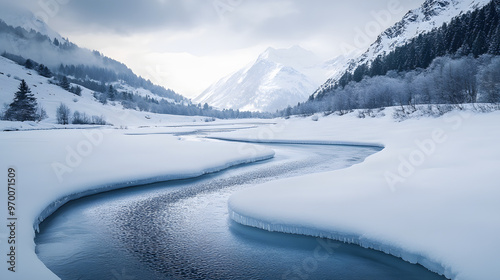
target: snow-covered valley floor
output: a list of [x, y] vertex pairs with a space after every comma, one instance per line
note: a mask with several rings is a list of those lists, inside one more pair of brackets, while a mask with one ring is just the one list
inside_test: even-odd
[[[310, 257], [320, 244], [328, 244], [328, 248], [335, 248], [335, 254], [329, 255], [319, 262], [316, 270], [308, 274], [309, 279], [324, 279], [445, 280], [422, 267], [408, 263], [380, 252], [338, 242], [297, 235], [273, 233], [237, 224], [229, 220], [227, 202], [231, 194], [259, 183], [277, 179], [344, 168], [362, 162], [368, 155], [378, 152], [380, 148], [340, 146], [295, 145], [277, 144], [267, 146], [276, 152], [275, 158], [266, 161], [242, 166], [193, 179], [161, 183], [124, 190], [119, 190], [82, 199], [67, 204], [40, 225], [41, 230], [35, 240], [38, 257], [57, 275], [63, 279], [179, 279], [221, 279], [228, 280], [251, 279], [295, 279], [292, 271]], [[322, 256], [329, 251], [321, 250]]]
[[[423, 265], [452, 279], [498, 279], [500, 271], [496, 263], [500, 256], [500, 213], [498, 177], [500, 156], [498, 127], [500, 113], [479, 114], [467, 112], [452, 112], [440, 118], [423, 118], [397, 122], [393, 120], [391, 109], [386, 109], [386, 117], [359, 119], [355, 115], [322, 117], [316, 122], [308, 118], [293, 118], [289, 120], [272, 120], [273, 124], [260, 125], [241, 121], [236, 125], [225, 122], [211, 123], [207, 135], [248, 141], [316, 143], [330, 142], [384, 145], [385, 149], [360, 164], [344, 170], [310, 175], [266, 183], [236, 194], [230, 198], [229, 205], [234, 221], [269, 230], [330, 237], [383, 251]], [[177, 178], [192, 177], [236, 164], [272, 157], [274, 152], [246, 143], [218, 143], [210, 141], [187, 141], [181, 136], [201, 127], [177, 127], [173, 123], [170, 127], [90, 130], [55, 130], [8, 132], [0, 133], [3, 190], [0, 194], [0, 208], [7, 209], [9, 196], [7, 183], [9, 173], [15, 173], [15, 203], [16, 273], [9, 272], [6, 262], [0, 272], [1, 279], [58, 279], [35, 255], [33, 238], [39, 219], [49, 214], [66, 199], [109, 189]], [[10, 251], [8, 243], [11, 232], [6, 226], [0, 228], [1, 253]], [[7, 211], [1, 211], [0, 220], [7, 221]]]
[[[103, 129], [43, 130], [8, 132], [0, 132], [1, 152], [0, 165], [3, 171], [1, 177], [4, 183], [0, 197], [1, 212], [0, 220], [13, 227], [2, 226], [0, 230], [0, 240], [3, 263], [0, 273], [0, 279], [59, 279], [36, 257], [34, 238], [39, 222], [69, 200], [99, 192], [155, 182], [195, 177], [237, 165], [272, 158], [275, 152], [268, 149], [254, 149], [254, 153], [250, 154], [241, 152], [241, 145], [228, 143], [216, 143], [212, 141], [186, 141], [172, 134], [193, 131], [200, 128], [193, 126], [154, 129], [142, 128], [124, 130], [107, 128]], [[236, 125], [228, 125], [231, 129], [235, 129]], [[153, 132], [161, 132], [169, 134], [158, 134]]]
[[358, 119], [354, 114], [342, 117], [330, 116], [314, 122], [309, 119], [294, 119], [278, 124], [283, 129], [250, 130], [227, 134], [226, 138], [260, 142], [288, 142], [327, 141], [380, 143], [386, 146], [384, 150], [370, 157], [363, 163], [347, 169], [266, 183], [233, 195], [228, 202], [233, 220], [242, 224], [273, 231], [326, 237], [382, 251], [422, 265], [435, 272], [456, 280], [500, 279], [500, 267], [496, 264], [500, 258], [500, 186], [499, 182], [500, 150], [498, 146], [500, 139], [499, 123], [500, 113], [478, 114], [470, 112], [456, 111], [439, 118], [424, 117], [396, 123], [392, 118], [392, 109], [387, 109], [383, 118]]

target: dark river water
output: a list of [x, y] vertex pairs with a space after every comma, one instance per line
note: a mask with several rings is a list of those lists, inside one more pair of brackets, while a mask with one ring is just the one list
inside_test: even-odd
[[413, 265], [383, 253], [324, 239], [268, 232], [240, 225], [228, 219], [227, 201], [232, 193], [262, 182], [309, 173], [344, 168], [361, 162], [368, 156], [379, 151], [379, 148], [338, 146], [300, 145], [264, 145], [277, 151], [274, 159], [229, 169], [225, 171], [188, 180], [175, 181], [137, 187], [95, 195], [68, 203], [41, 224], [41, 231], [35, 238], [38, 257], [61, 279], [113, 279], [117, 280], [168, 279], [316, 279], [380, 279], [389, 280], [416, 279], [445, 279], [418, 265]]

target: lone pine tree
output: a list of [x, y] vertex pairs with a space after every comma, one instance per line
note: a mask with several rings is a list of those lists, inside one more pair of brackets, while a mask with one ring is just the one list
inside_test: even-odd
[[37, 118], [37, 109], [38, 105], [35, 97], [32, 93], [26, 82], [22, 80], [17, 92], [15, 93], [15, 97], [13, 102], [9, 106], [5, 114], [5, 119], [13, 121], [35, 121]]

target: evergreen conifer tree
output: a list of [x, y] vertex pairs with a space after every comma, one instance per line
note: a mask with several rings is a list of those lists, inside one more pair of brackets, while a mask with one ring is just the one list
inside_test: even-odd
[[37, 118], [37, 103], [36, 99], [32, 93], [26, 82], [22, 80], [17, 92], [15, 93], [15, 97], [13, 102], [9, 106], [5, 114], [5, 119], [15, 121], [35, 121]]
[[48, 68], [48, 67], [42, 64], [41, 63], [38, 67], [37, 72], [38, 70], [39, 75], [49, 78], [53, 77], [51, 72]]
[[112, 85], [110, 85], [108, 89], [108, 92], [107, 92], [109, 100], [114, 101], [116, 98], [116, 91]]
[[61, 81], [59, 85], [62, 86], [60, 87], [68, 91], [70, 90], [70, 84], [66, 76], [62, 76], [64, 77], [61, 79]]
[[25, 63], [25, 67], [28, 69], [33, 69], [34, 67], [33, 61], [31, 59], [27, 59]]
[[76, 87], [72, 87], [71, 90], [74, 94], [78, 96], [82, 96], [82, 88], [79, 86], [74, 86]]
[[500, 25], [498, 25], [489, 45], [488, 53], [494, 55], [500, 55]]
[[477, 36], [472, 46], [472, 53], [475, 57], [479, 57], [481, 55], [486, 53], [489, 47], [487, 41], [484, 31], [480, 31]]

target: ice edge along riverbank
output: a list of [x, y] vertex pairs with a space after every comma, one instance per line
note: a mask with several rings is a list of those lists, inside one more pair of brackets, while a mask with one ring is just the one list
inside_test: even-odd
[[39, 225], [47, 218], [67, 203], [81, 198], [90, 196], [115, 190], [141, 186], [151, 184], [171, 181], [191, 179], [210, 174], [222, 171], [242, 165], [268, 160], [274, 158], [275, 154], [274, 151], [268, 154], [247, 159], [238, 160], [227, 163], [221, 166], [213, 167], [202, 171], [189, 174], [173, 174], [125, 182], [121, 182], [95, 187], [83, 192], [80, 192], [64, 196], [53, 202], [43, 210], [35, 220], [33, 227], [36, 232], [39, 232]]
[[[359, 246], [368, 249], [379, 251], [396, 257], [413, 264], [418, 264], [433, 272], [446, 277], [453, 280], [456, 274], [447, 269], [441, 264], [430, 259], [420, 254], [409, 252], [399, 247], [386, 244], [355, 234], [344, 232], [334, 232], [292, 225], [276, 224], [270, 223], [257, 219], [245, 216], [235, 211], [231, 205], [231, 199], [228, 204], [229, 217], [234, 221], [245, 226], [253, 227], [271, 232], [276, 232], [308, 236], [320, 238], [325, 238]], [[282, 144], [322, 145], [332, 145], [360, 147], [385, 148], [383, 144], [378, 143], [339, 141], [309, 140], [285, 140], [281, 139], [265, 140], [243, 138], [231, 137], [207, 137], [207, 138], [226, 141], [253, 143]]]
[[364, 248], [379, 251], [396, 257], [413, 264], [417, 264], [421, 265], [430, 271], [446, 277], [453, 280], [456, 275], [437, 262], [433, 261], [422, 255], [409, 252], [401, 248], [394, 246], [385, 244], [359, 235], [339, 232], [322, 231], [318, 229], [314, 229], [305, 227], [290, 225], [274, 224], [242, 215], [233, 210], [230, 202], [228, 205], [229, 215], [232, 220], [242, 225], [257, 228], [271, 232], [275, 232], [308, 236], [320, 238], [325, 238], [346, 243], [360, 246]]
[[224, 141], [245, 143], [258, 144], [279, 144], [302, 145], [321, 145], [344, 146], [360, 147], [379, 148], [384, 149], [386, 146], [380, 143], [362, 142], [340, 141], [313, 140], [296, 140], [274, 139], [251, 139], [232, 137], [206, 137], [207, 139], [220, 140]]
[[[274, 150], [256, 148], [254, 153], [244, 153], [240, 149], [242, 145], [202, 141], [188, 141], [169, 135], [152, 135], [145, 137], [135, 137], [124, 135], [122, 130], [110, 129], [82, 130], [57, 130], [57, 134], [51, 130], [8, 132], [0, 133], [0, 140], [2, 144], [2, 155], [0, 163], [4, 170], [15, 168], [19, 181], [15, 178], [21, 194], [16, 202], [15, 217], [23, 218], [16, 221], [15, 231], [8, 231], [7, 227], [0, 229], [0, 242], [5, 250], [12, 249], [7, 239], [11, 235], [19, 246], [15, 246], [15, 272], [4, 269], [0, 270], [0, 279], [60, 279], [37, 258], [34, 239], [42, 221], [68, 202], [86, 196], [117, 189], [171, 180], [187, 179], [219, 171], [242, 164], [247, 164], [273, 158]], [[1, 192], [0, 197], [0, 206], [7, 208], [7, 192]], [[4, 221], [8, 218], [5, 214], [0, 216]], [[7, 173], [1, 176], [7, 182]]]

